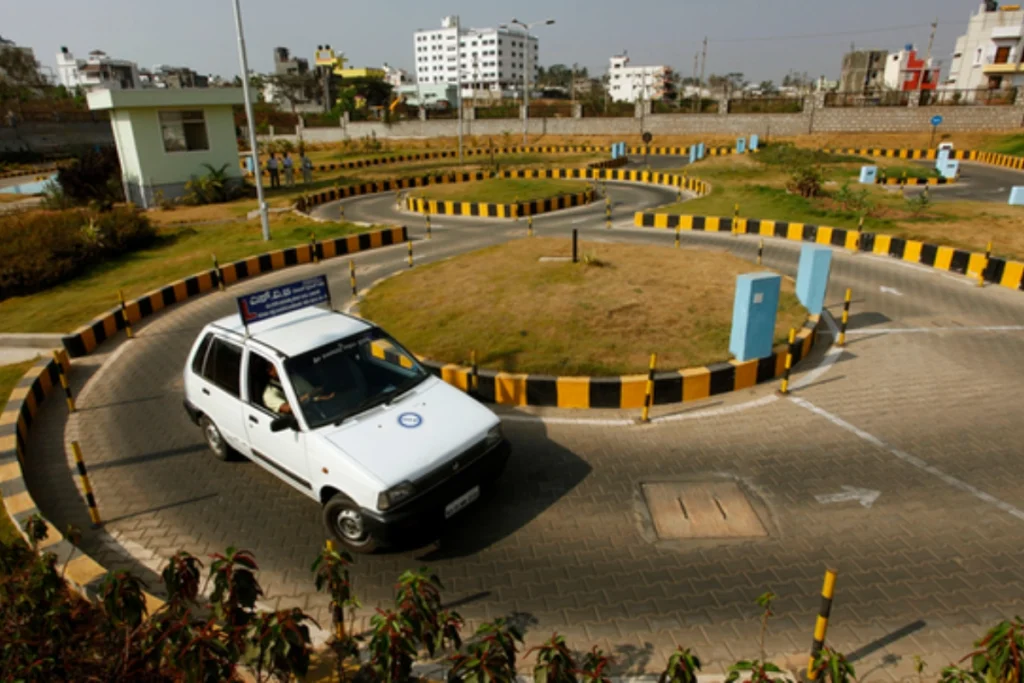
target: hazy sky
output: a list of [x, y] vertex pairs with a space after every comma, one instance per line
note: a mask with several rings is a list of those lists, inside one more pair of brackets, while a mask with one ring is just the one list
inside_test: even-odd
[[[251, 69], [270, 71], [273, 47], [280, 45], [310, 59], [317, 44], [328, 43], [348, 56], [353, 66], [374, 66], [385, 62], [412, 70], [413, 62], [412, 30], [439, 27], [442, 16], [459, 13], [464, 26], [488, 27], [516, 18], [527, 21], [554, 17], [556, 24], [539, 28], [541, 65], [580, 63], [596, 74], [604, 74], [610, 55], [627, 49], [633, 64], [667, 64], [689, 76], [703, 35], [709, 37], [707, 73], [744, 72], [749, 80], [781, 80], [789, 69], [837, 78], [842, 54], [853, 41], [860, 48], [897, 49], [912, 41], [924, 53], [932, 19], [940, 19], [933, 53], [947, 68], [956, 37], [964, 32], [968, 17], [980, 3], [975, 0], [705, 0], [522, 0], [502, 4], [467, 0], [379, 0], [375, 2], [330, 0], [241, 0]], [[45, 3], [20, 0], [0, 1], [0, 35], [32, 48], [43, 65], [55, 65], [55, 54], [63, 44], [81, 58], [94, 49], [150, 67], [158, 63], [189, 66], [199, 72], [232, 76], [240, 72], [231, 0], [51, 0]]]

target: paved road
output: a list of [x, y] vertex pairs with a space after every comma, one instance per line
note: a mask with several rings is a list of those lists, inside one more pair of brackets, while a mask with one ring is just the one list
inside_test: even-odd
[[[929, 187], [929, 192], [932, 198], [941, 201], [970, 200], [1007, 204], [1012, 186], [1024, 186], [1024, 172], [972, 162], [961, 161], [961, 178], [954, 185]], [[906, 189], [907, 196], [915, 196], [923, 191], [923, 187], [914, 186]], [[917, 162], [930, 167], [929, 162]]]
[[[439, 571], [450, 597], [470, 623], [510, 614], [526, 626], [531, 643], [558, 629], [581, 649], [597, 643], [631, 670], [657, 669], [677, 644], [695, 648], [713, 670], [756, 653], [757, 595], [768, 589], [779, 595], [767, 650], [782, 661], [799, 666], [810, 642], [823, 567], [838, 566], [840, 576], [828, 641], [856, 656], [860, 678], [870, 680], [908, 675], [914, 654], [926, 657], [932, 673], [966, 650], [988, 624], [1024, 609], [1024, 477], [1019, 462], [1024, 435], [1018, 388], [1024, 379], [1024, 297], [998, 287], [977, 288], [961, 278], [870, 256], [836, 252], [829, 301], [834, 312], [846, 286], [855, 291], [849, 348], [823, 357], [821, 348], [800, 368], [793, 399], [778, 398], [768, 385], [692, 406], [661, 407], [652, 426], [628, 425], [620, 411], [500, 410], [516, 454], [499, 494], [448, 528], [437, 544], [357, 559], [355, 587], [367, 609], [386, 602], [400, 570], [425, 563]], [[214, 293], [157, 317], [137, 331], [139, 337], [75, 367], [81, 411], [68, 420], [64, 438], [81, 440], [107, 524], [105, 532], [87, 534], [84, 544], [104, 562], [131, 564], [117, 544], [161, 559], [182, 548], [204, 556], [232, 544], [256, 551], [271, 605], [303, 607], [325, 621], [326, 601], [312, 591], [308, 567], [323, 538], [317, 506], [253, 464], [215, 462], [181, 408], [181, 369], [190, 343], [204, 322], [233, 311], [235, 291]], [[741, 541], [653, 541], [639, 488], [644, 481], [737, 481], [766, 521], [768, 537]], [[394, 215], [393, 197], [348, 200], [345, 216], [366, 220], [399, 219], [409, 225], [421, 263], [525, 236], [525, 224], [441, 217], [428, 243], [418, 219]], [[538, 235], [563, 235], [581, 228], [581, 239], [672, 245], [672, 233], [631, 228], [633, 209], [672, 200], [671, 191], [609, 183], [616, 209], [614, 230], [605, 230], [600, 205], [535, 220]], [[37, 429], [29, 485], [46, 484], [53, 493], [41, 506], [58, 523], [88, 524], [57, 434]], [[401, 245], [356, 256], [362, 284], [406, 267]], [[237, 288], [242, 292], [309, 273], [326, 272], [337, 296], [347, 290], [346, 262], [296, 268]], [[754, 258], [756, 239], [689, 233], [685, 242]], [[800, 245], [769, 241], [764, 265], [793, 274]], [[817, 496], [841, 492], [844, 485], [877, 490], [881, 495], [869, 509], [854, 502], [818, 503]], [[61, 420], [60, 402], [48, 402], [43, 420]]]

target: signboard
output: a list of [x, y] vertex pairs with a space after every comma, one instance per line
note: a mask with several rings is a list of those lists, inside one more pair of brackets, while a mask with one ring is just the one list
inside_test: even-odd
[[940, 125], [943, 121], [943, 117], [940, 115], [936, 115], [932, 117], [931, 121], [931, 125], [936, 126]]
[[310, 306], [325, 303], [330, 304], [330, 296], [326, 276], [322, 275], [237, 297], [237, 304], [244, 326], [289, 312]]

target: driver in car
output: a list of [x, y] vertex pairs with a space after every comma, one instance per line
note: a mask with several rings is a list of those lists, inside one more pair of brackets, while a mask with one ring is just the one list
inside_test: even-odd
[[[262, 397], [263, 403], [270, 411], [280, 414], [291, 414], [292, 410], [288, 402], [276, 368], [273, 364], [268, 364], [268, 381]], [[292, 375], [293, 388], [300, 393], [299, 398], [300, 403], [304, 404], [310, 400], [316, 402], [333, 398], [335, 393], [322, 394], [322, 388], [313, 387], [302, 375]]]

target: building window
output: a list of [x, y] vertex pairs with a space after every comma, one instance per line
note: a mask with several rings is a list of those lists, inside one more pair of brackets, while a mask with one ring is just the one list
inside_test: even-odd
[[974, 65], [976, 66], [982, 64], [983, 52], [983, 48], [980, 47], [976, 49], [974, 60]]
[[181, 111], [159, 111], [159, 118], [165, 151], [169, 152], [209, 150], [209, 145], [204, 114], [203, 110], [183, 110]]

